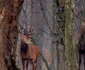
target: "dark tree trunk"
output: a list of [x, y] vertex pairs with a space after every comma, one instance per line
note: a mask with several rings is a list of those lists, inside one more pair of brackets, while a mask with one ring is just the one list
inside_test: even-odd
[[20, 11], [20, 7], [22, 3], [22, 0], [0, 0], [0, 70], [7, 70], [6, 66], [8, 66], [8, 63], [10, 55], [14, 53], [14, 58], [15, 56], [15, 51], [17, 39], [18, 32], [17, 25], [17, 20], [16, 22], [18, 13]]

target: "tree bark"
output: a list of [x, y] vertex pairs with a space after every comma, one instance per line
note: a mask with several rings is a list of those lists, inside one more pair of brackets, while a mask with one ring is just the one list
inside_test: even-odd
[[[20, 12], [20, 8], [22, 1], [23, 0], [0, 0], [0, 70], [7, 70], [9, 58], [12, 53], [16, 54], [15, 53], [15, 50], [17, 41], [18, 30], [17, 29], [17, 19], [16, 21], [19, 10]], [[14, 51], [12, 51], [13, 49]]]
[[[58, 64], [59, 66], [58, 61], [59, 63], [59, 52], [57, 48], [58, 48], [56, 41], [56, 36], [53, 35], [52, 37], [52, 41], [51, 52], [51, 58], [52, 56], [51, 61], [51, 70], [56, 70], [57, 69], [58, 70], [59, 68]], [[57, 33], [57, 27], [56, 26], [57, 22], [57, 18], [55, 17], [57, 17], [56, 12], [56, 8], [57, 8], [56, 4], [56, 0], [53, 0], [53, 10], [52, 8], [53, 12], [53, 20], [52, 29], [52, 33], [58, 34]]]

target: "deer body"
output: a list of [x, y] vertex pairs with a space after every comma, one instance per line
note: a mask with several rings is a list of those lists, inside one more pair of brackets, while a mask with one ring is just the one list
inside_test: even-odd
[[79, 35], [78, 44], [79, 56], [79, 66], [78, 70], [80, 70], [81, 62], [81, 58], [83, 55], [84, 63], [84, 70], [85, 70], [85, 22], [82, 23], [79, 33], [80, 31]]
[[24, 59], [28, 59], [28, 58], [36, 60], [40, 53], [40, 51], [38, 47], [34, 45], [28, 45], [27, 51], [28, 50], [26, 53], [21, 51], [20, 56]]
[[78, 46], [79, 58], [79, 66], [78, 70], [80, 70], [81, 62], [81, 58], [83, 55], [84, 63], [84, 70], [85, 70], [85, 19], [78, 17], [78, 14], [77, 16], [76, 11], [75, 13], [73, 9], [72, 11], [75, 16], [76, 17], [81, 20], [83, 21], [80, 28], [79, 34], [77, 48]]
[[[20, 53], [20, 55], [22, 60], [23, 68], [23, 70], [25, 70], [25, 60], [26, 62], [26, 70], [28, 70], [28, 67], [29, 61], [32, 65], [32, 70], [36, 70], [37, 65], [37, 61], [40, 54], [40, 52], [39, 48], [35, 45], [33, 45], [30, 39], [29, 39], [25, 36], [23, 36], [22, 39], [21, 45], [20, 50], [21, 48]], [[22, 49], [22, 47], [23, 47], [23, 48]]]

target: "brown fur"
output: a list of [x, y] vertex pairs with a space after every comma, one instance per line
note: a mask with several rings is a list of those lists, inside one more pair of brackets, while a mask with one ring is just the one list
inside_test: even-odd
[[35, 60], [37, 59], [40, 53], [40, 51], [38, 47], [34, 45], [29, 45], [28, 48], [27, 54], [26, 54], [22, 52], [20, 54], [21, 58], [29, 59], [28, 58]]
[[[29, 64], [29, 62], [32, 64], [32, 70], [36, 70], [36, 67], [37, 67], [37, 61], [40, 54], [40, 51], [39, 48], [36, 45], [33, 45], [33, 44], [28, 44], [28, 50], [27, 53], [25, 53], [21, 51], [20, 54], [22, 60], [22, 64], [23, 64], [23, 70], [25, 70], [25, 59], [27, 62], [26, 62], [26, 70], [28, 70], [28, 64]], [[29, 39], [26, 39], [26, 36], [22, 37], [22, 42], [26, 42], [27, 43], [27, 40], [29, 40]], [[22, 46], [22, 43], [21, 43]], [[25, 38], [25, 39], [24, 39]]]

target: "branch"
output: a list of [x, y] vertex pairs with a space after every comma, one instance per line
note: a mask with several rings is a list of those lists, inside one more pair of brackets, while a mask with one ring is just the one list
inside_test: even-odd
[[45, 11], [42, 4], [40, 0], [39, 1], [41, 10], [43, 13], [44, 18], [46, 19], [46, 23], [49, 29], [51, 34], [53, 34], [51, 29], [47, 20], [47, 18], [45, 14]]
[[[34, 27], [41, 31], [45, 33], [50, 36], [53, 36], [50, 34], [46, 31], [38, 27]], [[28, 30], [24, 28], [23, 29], [23, 25], [22, 27], [19, 23], [18, 25], [18, 27], [19, 25], [22, 30], [25, 29], [27, 32]], [[18, 29], [19, 33], [21, 33], [21, 34], [23, 33], [19, 30]], [[27, 23], [27, 25], [28, 25], [28, 24]]]
[[40, 55], [46, 66], [48, 70], [50, 70], [50, 68], [46, 60], [40, 51]]
[[85, 22], [85, 19], [78, 17], [78, 16], [74, 11], [72, 8], [72, 12], [75, 17]]

